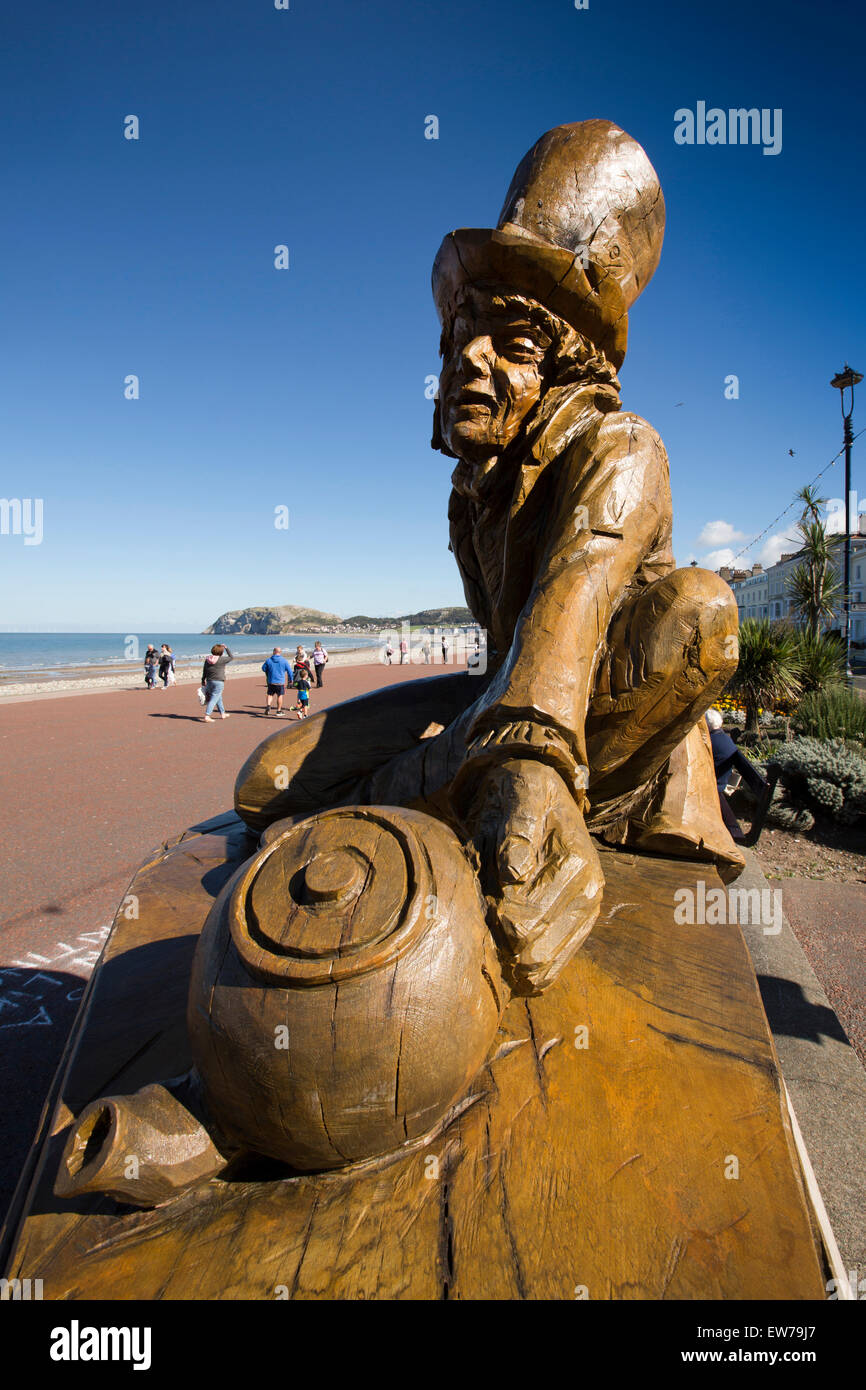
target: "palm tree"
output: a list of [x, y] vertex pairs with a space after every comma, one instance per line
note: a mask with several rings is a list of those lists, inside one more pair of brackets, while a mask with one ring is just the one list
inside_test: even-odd
[[805, 512], [798, 528], [802, 560], [788, 577], [787, 586], [793, 609], [804, 621], [809, 632], [814, 636], [818, 635], [822, 623], [833, 616], [835, 603], [841, 589], [832, 561], [839, 542], [837, 536], [828, 536], [824, 524], [819, 520], [806, 520]]
[[742, 701], [746, 710], [746, 731], [757, 732], [759, 708], [795, 701], [801, 691], [795, 640], [791, 630], [781, 625], [772, 625], [768, 619], [746, 619], [739, 628], [739, 665], [727, 688], [730, 693]]
[[818, 496], [815, 488], [810, 485], [804, 485], [795, 494], [794, 501], [803, 503], [803, 508], [800, 519], [801, 524], [808, 519], [813, 522], [820, 522], [820, 509], [826, 505], [828, 499]]

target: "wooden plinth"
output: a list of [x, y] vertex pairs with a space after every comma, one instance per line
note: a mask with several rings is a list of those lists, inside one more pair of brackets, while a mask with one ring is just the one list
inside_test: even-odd
[[189, 970], [197, 934], [215, 893], [253, 846], [232, 816], [204, 833], [188, 832], [145, 864], [129, 889], [138, 898], [138, 919], [119, 914], [84, 1002], [6, 1229], [6, 1276], [42, 1279], [45, 1299], [465, 1298], [640, 1299], [824, 1299], [824, 1278], [782, 1099], [777, 1061], [747, 950], [737, 926], [676, 926], [673, 915], [675, 889], [719, 881], [710, 868], [662, 858], [605, 852], [606, 895], [601, 921], [559, 981], [542, 997], [509, 1005], [498, 1040], [462, 1114], [441, 1135], [389, 1164], [350, 1174], [210, 1183], [152, 1212], [138, 1212], [95, 1197], [64, 1204], [51, 1191], [71, 1116], [100, 1095], [124, 1093], [183, 1072], [190, 1062], [184, 1019]]

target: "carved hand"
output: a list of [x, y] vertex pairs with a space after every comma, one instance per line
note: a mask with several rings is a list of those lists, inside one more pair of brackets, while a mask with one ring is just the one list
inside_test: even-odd
[[542, 761], [514, 758], [485, 771], [466, 813], [467, 826], [479, 856], [481, 883], [495, 916], [514, 992], [523, 995], [539, 993], [553, 981], [591, 930], [600, 910], [603, 878], [598, 856], [577, 805], [558, 772]]

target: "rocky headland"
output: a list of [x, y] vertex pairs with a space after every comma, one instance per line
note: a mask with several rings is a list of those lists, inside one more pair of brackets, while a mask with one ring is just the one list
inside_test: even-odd
[[405, 623], [411, 627], [461, 626], [474, 622], [467, 607], [456, 606], [430, 609], [407, 615], [393, 616], [354, 615], [344, 619], [333, 613], [290, 605], [277, 605], [245, 608], [224, 613], [204, 630], [205, 634], [229, 635], [233, 634], [266, 635], [321, 633], [342, 634], [379, 632], [387, 627], [398, 627]]

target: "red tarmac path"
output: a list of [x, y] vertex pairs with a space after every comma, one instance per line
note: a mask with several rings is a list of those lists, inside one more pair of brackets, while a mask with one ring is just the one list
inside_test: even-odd
[[[4, 844], [0, 903], [0, 1221], [37, 1125], [43, 1101], [75, 1015], [84, 982], [95, 964], [113, 915], [133, 874], [151, 849], [196, 823], [231, 808], [235, 775], [252, 749], [277, 729], [296, 721], [264, 719], [264, 677], [230, 678], [224, 695], [231, 719], [202, 724], [195, 685], [82, 694], [0, 704], [0, 830]], [[438, 667], [368, 665], [330, 666], [323, 689], [310, 694], [313, 712], [376, 688], [442, 673]]]

